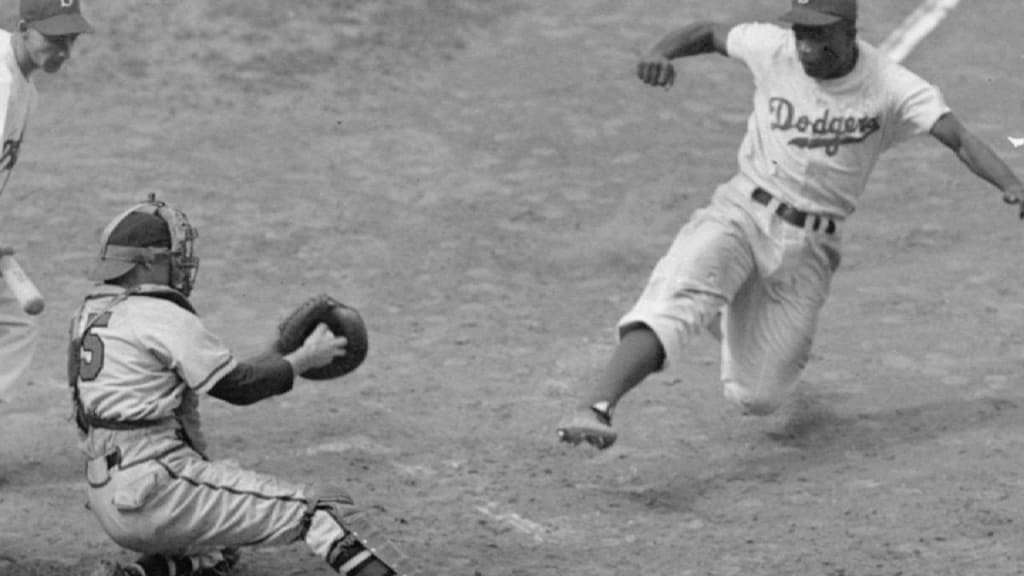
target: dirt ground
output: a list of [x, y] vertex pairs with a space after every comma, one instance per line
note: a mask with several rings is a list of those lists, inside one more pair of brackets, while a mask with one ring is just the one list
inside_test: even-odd
[[[361, 309], [372, 333], [369, 360], [356, 374], [337, 382], [301, 382], [291, 394], [244, 409], [207, 399], [202, 413], [215, 456], [295, 480], [344, 485], [429, 575], [992, 576], [1022, 573], [1024, 529], [1020, 451], [1024, 445], [1024, 391], [1018, 389], [1024, 348], [1023, 228], [992, 188], [970, 175], [950, 153], [928, 138], [906, 144], [881, 161], [858, 213], [845, 227], [845, 255], [801, 390], [781, 412], [766, 418], [743, 418], [721, 398], [716, 345], [701, 341], [681, 373], [658, 375], [625, 399], [616, 416], [621, 441], [607, 453], [557, 443], [554, 427], [611, 352], [615, 319], [628, 308], [681, 223], [733, 169], [752, 93], [743, 65], [712, 56], [686, 61], [672, 91], [647, 89], [633, 78], [634, 58], [656, 36], [690, 19], [772, 15], [786, 8], [783, 0], [575, 0], [567, 3], [532, 0], [134, 0], [85, 3], [99, 33], [81, 39], [75, 58], [59, 76], [39, 78], [41, 103], [30, 142], [0, 205], [1, 233], [48, 297], [33, 382], [0, 404], [0, 575], [73, 576], [100, 557], [130, 558], [108, 540], [83, 506], [85, 490], [63, 375], [66, 322], [89, 285], [82, 275], [94, 253], [99, 229], [118, 211], [152, 192], [185, 209], [200, 230], [202, 266], [194, 302], [210, 326], [243, 357], [267, 347], [282, 315], [307, 295], [327, 292]], [[1023, 174], [1024, 151], [1011, 149], [1005, 137], [1024, 135], [1024, 67], [1017, 0], [989, 0], [963, 5], [906, 60], [911, 68], [941, 86], [958, 115]], [[238, 573], [244, 576], [328, 574], [298, 543], [283, 549], [246, 551]], [[918, 2], [873, 0], [863, 5], [862, 36], [879, 43]], [[15, 22], [12, 1], [0, 9], [4, 24]]]

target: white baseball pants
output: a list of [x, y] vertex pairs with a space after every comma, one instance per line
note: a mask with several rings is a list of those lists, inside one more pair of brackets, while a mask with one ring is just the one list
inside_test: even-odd
[[631, 311], [618, 322], [619, 334], [640, 323], [652, 329], [665, 349], [667, 370], [680, 367], [686, 345], [723, 312], [721, 377], [725, 396], [751, 414], [766, 414], [775, 411], [795, 386], [808, 359], [819, 313], [829, 294], [832, 275], [839, 265], [841, 240], [839, 235], [799, 228], [775, 215], [775, 202], [766, 207], [750, 199], [754, 186], [741, 176], [718, 186], [709, 206], [695, 212], [679, 232], [669, 250], [656, 265], [643, 292]]
[[0, 279], [0, 400], [16, 385], [23, 384], [31, 364], [38, 340], [38, 331], [34, 319], [23, 312], [20, 305], [8, 289], [2, 279]]

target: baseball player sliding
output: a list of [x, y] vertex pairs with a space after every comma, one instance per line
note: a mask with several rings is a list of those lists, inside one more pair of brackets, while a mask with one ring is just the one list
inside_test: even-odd
[[[80, 34], [94, 31], [81, 14], [79, 0], [20, 0], [20, 20], [15, 32], [0, 31], [0, 137], [2, 141], [0, 152], [0, 196], [6, 187], [18, 159], [30, 116], [36, 105], [37, 95], [31, 76], [39, 69], [52, 74], [58, 71], [70, 56], [73, 45]], [[23, 379], [31, 363], [37, 340], [36, 326], [0, 278], [0, 395]], [[14, 250], [0, 241], [0, 256], [13, 254]]]
[[781, 18], [791, 27], [756, 22], [731, 26], [701, 21], [667, 34], [638, 62], [638, 78], [650, 86], [671, 87], [677, 72], [671, 60], [714, 52], [740, 60], [751, 70], [755, 84], [754, 107], [738, 156], [738, 174], [716, 188], [709, 205], [693, 214], [654, 269], [638, 302], [618, 323], [619, 343], [598, 381], [558, 429], [559, 439], [574, 444], [585, 442], [603, 449], [617, 441], [611, 415], [621, 398], [653, 372], [680, 366], [687, 343], [707, 328], [719, 334], [722, 344], [721, 376], [725, 396], [751, 414], [771, 414], [795, 386], [809, 356], [819, 312], [828, 297], [832, 275], [839, 266], [843, 223], [854, 211], [879, 154], [902, 141], [926, 132], [951, 149], [972, 172], [997, 187], [1024, 218], [1024, 186], [1011, 170], [952, 114], [938, 89], [856, 37], [857, 0], [793, 0], [791, 10]]
[[338, 573], [356, 576], [392, 576], [411, 573], [398, 569], [399, 553], [373, 530], [345, 492], [336, 488], [315, 489], [208, 459], [199, 423], [198, 396], [206, 394], [233, 404], [246, 405], [292, 390], [294, 375], [327, 365], [346, 352], [347, 340], [318, 325], [296, 351], [283, 355], [271, 352], [241, 362], [201, 323], [188, 299], [199, 263], [193, 247], [196, 233], [184, 213], [154, 199], [119, 214], [104, 230], [100, 255], [89, 277], [99, 283], [72, 319], [69, 353], [69, 376], [81, 446], [87, 458], [88, 506], [106, 532], [118, 544], [143, 555], [134, 563], [100, 562], [91, 576], [217, 576], [227, 573], [238, 560], [237, 547], [257, 545], [271, 546], [303, 541]]

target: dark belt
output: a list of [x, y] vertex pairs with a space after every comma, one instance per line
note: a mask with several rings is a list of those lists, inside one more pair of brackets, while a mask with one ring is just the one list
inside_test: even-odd
[[754, 201], [765, 206], [769, 206], [774, 199], [778, 203], [775, 214], [788, 223], [800, 228], [807, 228], [810, 220], [810, 229], [814, 231], [822, 230], [826, 234], [835, 234], [837, 227], [835, 221], [823, 216], [802, 211], [780, 200], [776, 200], [770, 193], [761, 188], [755, 188], [751, 196]]
[[129, 420], [117, 420], [101, 418], [93, 414], [83, 411], [82, 418], [89, 428], [95, 428], [120, 431], [141, 429], [153, 427], [170, 422], [171, 418]]

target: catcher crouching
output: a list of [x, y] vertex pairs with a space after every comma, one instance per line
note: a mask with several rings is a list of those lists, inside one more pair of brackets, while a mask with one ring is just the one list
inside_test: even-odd
[[[365, 330], [357, 314], [342, 312], [348, 327], [355, 324], [354, 343], [333, 331], [309, 311], [292, 315], [281, 327], [282, 334], [302, 333], [301, 343], [278, 343], [275, 350], [241, 362], [202, 324], [189, 300], [199, 262], [193, 248], [197, 234], [184, 213], [153, 198], [118, 215], [103, 231], [100, 255], [89, 277], [98, 283], [72, 319], [68, 368], [81, 449], [87, 456], [88, 506], [109, 536], [121, 546], [141, 554], [134, 563], [100, 562], [92, 576], [216, 576], [228, 573], [238, 561], [238, 547], [283, 545], [302, 540], [337, 573], [358, 576], [408, 575], [402, 555], [375, 531], [345, 492], [335, 488], [313, 488], [208, 459], [199, 423], [198, 399], [203, 393], [236, 405], [247, 405], [291, 390], [296, 373], [331, 377], [353, 370], [365, 354]], [[354, 351], [347, 363], [338, 362]]]

